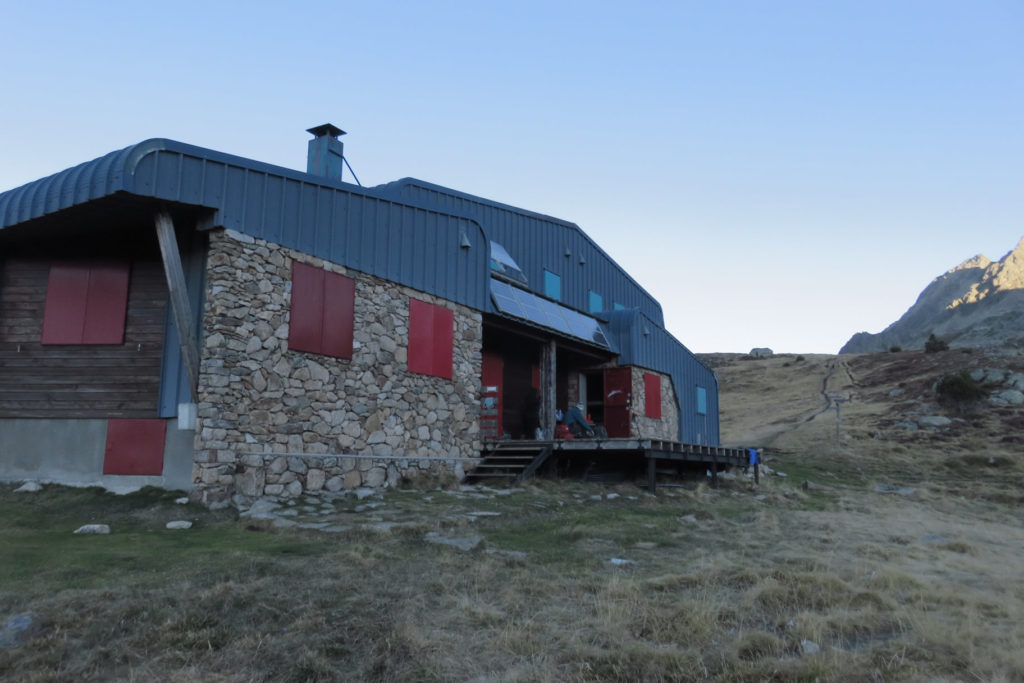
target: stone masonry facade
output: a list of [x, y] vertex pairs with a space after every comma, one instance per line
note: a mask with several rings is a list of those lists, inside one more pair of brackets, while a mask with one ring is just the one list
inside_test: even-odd
[[[678, 407], [671, 377], [667, 375], [642, 368], [633, 366], [632, 371], [632, 389], [633, 433], [641, 438], [675, 441], [679, 440]], [[652, 374], [660, 377], [661, 401], [661, 419], [646, 417], [644, 374]]]
[[[482, 329], [481, 313], [437, 297], [233, 231], [221, 230], [210, 234], [193, 474], [194, 497], [209, 505], [245, 505], [260, 496], [287, 498], [311, 492], [396, 485], [403, 477], [448, 474], [459, 478], [476, 464], [481, 446], [479, 423]], [[288, 350], [292, 262], [297, 261], [355, 279], [353, 356], [350, 360]], [[454, 311], [452, 380], [407, 371], [409, 298], [416, 298]]]

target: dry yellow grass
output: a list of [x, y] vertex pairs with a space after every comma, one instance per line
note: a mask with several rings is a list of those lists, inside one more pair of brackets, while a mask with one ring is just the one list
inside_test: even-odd
[[[918, 358], [878, 357], [784, 357], [759, 362], [719, 357], [726, 439], [768, 444], [768, 466], [789, 476], [766, 475], [759, 487], [743, 475], [725, 479], [717, 490], [700, 481], [649, 496], [633, 483], [610, 487], [570, 481], [536, 481], [511, 496], [486, 491], [390, 493], [366, 510], [353, 499], [338, 500], [332, 520], [348, 530], [335, 533], [288, 529], [191, 510], [199, 523], [191, 534], [159, 532], [164, 517], [182, 513], [159, 498], [131, 505], [86, 492], [50, 491], [31, 499], [0, 486], [0, 622], [16, 614], [32, 614], [38, 624], [28, 640], [0, 650], [0, 680], [292, 680], [471, 681], [1024, 680], [1024, 577], [1024, 534], [1019, 513], [1022, 468], [1005, 431], [1019, 416], [1006, 409], [969, 417], [945, 431], [912, 433], [892, 426], [915, 409], [931, 415], [927, 391], [936, 372], [967, 357]], [[85, 515], [102, 515], [118, 533], [86, 539], [66, 533], [72, 521]], [[424, 543], [425, 533], [482, 536], [482, 544], [470, 552]], [[822, 391], [848, 394], [841, 437], [836, 440], [834, 411], [824, 411]], [[380, 519], [410, 524], [382, 533], [371, 526]], [[912, 395], [893, 400], [889, 393], [902, 382]], [[828, 490], [803, 490], [804, 480], [830, 485]], [[880, 494], [877, 484], [915, 490]]]

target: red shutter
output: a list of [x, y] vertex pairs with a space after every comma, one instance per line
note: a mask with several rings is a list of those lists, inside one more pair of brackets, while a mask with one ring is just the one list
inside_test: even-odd
[[645, 415], [650, 418], [661, 419], [662, 415], [661, 394], [661, 376], [645, 373], [644, 376], [645, 401]]
[[324, 355], [351, 360], [353, 351], [353, 332], [355, 283], [353, 279], [336, 273], [325, 273], [324, 284], [324, 301], [322, 351]]
[[409, 320], [409, 333], [408, 366], [409, 371], [424, 374], [431, 374], [433, 351], [433, 305], [416, 299], [410, 299]]
[[289, 322], [289, 337], [288, 344], [290, 350], [321, 353], [323, 332], [324, 278], [325, 271], [294, 261], [292, 268], [291, 310]]
[[354, 279], [294, 261], [292, 271], [291, 314], [289, 324], [289, 349], [347, 359], [351, 359], [353, 346], [354, 294]]
[[432, 367], [434, 376], [452, 379], [453, 375], [453, 312], [449, 309], [435, 306], [433, 325], [434, 338]]
[[107, 436], [104, 459], [103, 474], [120, 475], [151, 475], [158, 476], [163, 473], [164, 451], [167, 421], [160, 419], [110, 419], [107, 425]]
[[448, 309], [415, 299], [410, 299], [408, 366], [408, 371], [451, 379], [452, 375], [453, 325], [453, 312]]
[[82, 344], [123, 344], [129, 280], [130, 274], [128, 264], [92, 265], [90, 272], [87, 308], [84, 323]]
[[60, 265], [54, 264], [50, 268], [47, 286], [41, 344], [81, 344], [87, 305], [89, 274], [88, 265]]
[[51, 266], [48, 281], [41, 339], [41, 344], [123, 344], [130, 271], [128, 263], [56, 264]]

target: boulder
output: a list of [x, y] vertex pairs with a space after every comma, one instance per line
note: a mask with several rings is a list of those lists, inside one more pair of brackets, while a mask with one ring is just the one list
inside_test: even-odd
[[31, 615], [17, 615], [10, 619], [0, 630], [0, 649], [17, 645], [29, 638], [33, 627], [34, 621]]
[[992, 395], [989, 399], [990, 403], [1001, 405], [1019, 405], [1024, 404], [1024, 392], [1014, 389], [1009, 389]]
[[87, 524], [80, 527], [73, 532], [75, 534], [110, 534], [110, 529], [109, 525], [103, 524]]
[[756, 347], [751, 349], [749, 355], [754, 358], [767, 358], [773, 356], [774, 354], [773, 350], [769, 348], [765, 347]]
[[814, 642], [807, 639], [801, 639], [801, 650], [804, 655], [810, 655], [818, 653], [820, 650], [820, 646]]

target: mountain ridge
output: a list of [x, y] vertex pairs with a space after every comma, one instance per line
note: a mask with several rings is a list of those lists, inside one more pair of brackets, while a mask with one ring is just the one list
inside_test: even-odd
[[1024, 237], [1015, 246], [995, 263], [980, 253], [971, 257], [933, 280], [921, 293], [913, 305], [896, 321], [879, 333], [858, 332], [840, 349], [839, 354], [887, 351], [893, 347], [921, 348], [932, 333], [955, 347], [999, 347], [1024, 349]]

